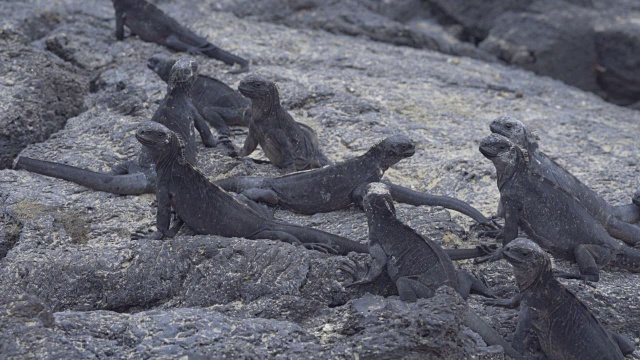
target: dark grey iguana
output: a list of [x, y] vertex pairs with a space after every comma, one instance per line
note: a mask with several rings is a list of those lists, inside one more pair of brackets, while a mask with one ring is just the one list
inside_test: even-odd
[[[363, 205], [367, 218], [369, 233], [369, 251], [371, 258], [366, 275], [348, 286], [352, 286], [374, 282], [386, 268], [389, 278], [396, 284], [401, 301], [415, 302], [419, 298], [429, 298], [434, 296], [436, 289], [444, 285], [454, 288], [465, 300], [472, 291], [487, 297], [495, 297], [480, 280], [463, 270], [456, 270], [449, 256], [438, 244], [420, 235], [414, 230], [397, 219], [392, 197], [388, 185], [381, 183], [372, 183], [366, 186]], [[514, 358], [521, 358], [520, 354], [513, 349], [499, 334], [474, 313], [469, 311], [466, 318], [467, 326], [479, 333], [488, 344], [503, 346], [505, 353]], [[353, 266], [346, 263], [347, 267], [341, 269], [357, 278], [360, 274]]]
[[[127, 195], [134, 194], [151, 193], [155, 191], [156, 183], [156, 173], [152, 159], [146, 150], [142, 148], [137, 161], [131, 161], [116, 167], [115, 174], [105, 174], [62, 164], [23, 157], [18, 158], [15, 169], [22, 169], [32, 172], [71, 181], [95, 190]], [[151, 120], [162, 124], [178, 134], [185, 144], [185, 158], [194, 163], [196, 159], [196, 146], [194, 126], [199, 130], [202, 141], [208, 147], [216, 146], [217, 141], [211, 133], [206, 123], [200, 116], [190, 100], [191, 87], [197, 74], [198, 66], [194, 60], [187, 58], [180, 58], [172, 68], [168, 91], [164, 99], [154, 114]]]
[[525, 238], [517, 238], [503, 248], [503, 256], [512, 265], [517, 284], [520, 291], [512, 300], [486, 299], [486, 303], [505, 307], [514, 308], [520, 305], [517, 327], [512, 342], [513, 347], [523, 353], [530, 330], [535, 331], [543, 351], [550, 360], [604, 360], [623, 359], [624, 355], [632, 353], [635, 347], [634, 343], [624, 336], [605, 328], [581, 301], [554, 278], [550, 258], [538, 245]]
[[251, 74], [244, 78], [240, 83], [238, 88], [241, 94], [251, 99], [251, 121], [249, 127], [249, 133], [238, 156], [246, 156], [250, 154], [260, 145], [268, 159], [276, 166], [290, 171], [297, 170], [306, 170], [332, 164], [319, 148], [317, 136], [314, 130], [307, 126], [294, 121], [290, 114], [281, 106], [278, 89], [274, 83], [261, 76]]
[[598, 266], [611, 265], [621, 267], [633, 272], [640, 272], [640, 251], [621, 244], [608, 235], [605, 229], [582, 204], [571, 195], [545, 177], [535, 172], [528, 162], [520, 147], [504, 136], [497, 134], [492, 134], [481, 141], [480, 151], [484, 156], [492, 161], [496, 169], [498, 186], [505, 213], [505, 223], [503, 231], [503, 247], [518, 236], [518, 228], [521, 227], [533, 241], [557, 257], [577, 262], [581, 275], [569, 274], [557, 274], [562, 277], [599, 281]]
[[[304, 214], [312, 214], [320, 212], [329, 212], [346, 208], [353, 203], [360, 205], [364, 188], [368, 183], [380, 181], [385, 171], [391, 166], [403, 159], [412, 156], [415, 152], [414, 143], [405, 136], [396, 135], [385, 139], [371, 148], [364, 154], [337, 164], [311, 170], [298, 172], [274, 178], [260, 177], [237, 177], [220, 180], [215, 182], [225, 190], [243, 194], [252, 200], [278, 206], [285, 209]], [[445, 196], [438, 196], [414, 191], [398, 185], [389, 184], [393, 198], [397, 201], [413, 205], [442, 206], [462, 213], [482, 224], [491, 225], [490, 220], [470, 205], [460, 200]]]
[[[251, 117], [251, 101], [219, 80], [200, 74], [197, 77], [193, 85], [191, 100], [194, 105], [203, 118], [216, 129], [221, 134], [231, 136], [231, 131], [228, 126], [235, 125], [248, 127]], [[147, 66], [152, 70], [157, 73], [160, 78], [166, 82], [169, 81], [171, 69], [175, 62], [172, 58], [159, 54], [151, 57], [148, 61]]]
[[602, 224], [610, 235], [632, 245], [640, 244], [640, 228], [631, 224], [640, 221], [640, 208], [634, 204], [619, 206], [613, 206], [540, 150], [533, 134], [523, 123], [507, 116], [502, 116], [492, 121], [490, 128], [492, 132], [505, 136], [523, 149], [534, 172], [538, 173], [563, 190], [573, 196], [592, 214], [594, 218]]
[[166, 14], [156, 6], [144, 0], [112, 0], [115, 9], [116, 31], [116, 37], [119, 41], [124, 39], [124, 25], [130, 29], [131, 35], [137, 35], [141, 39], [148, 42], [153, 42], [181, 52], [186, 52], [192, 55], [201, 54], [221, 61], [228, 65], [239, 64], [241, 68], [231, 73], [239, 73], [248, 71], [249, 67], [248, 62], [244, 59], [219, 48], [191, 31]]
[[[152, 237], [157, 239], [174, 236], [183, 224], [199, 234], [208, 234], [229, 237], [240, 237], [250, 239], [274, 239], [296, 244], [302, 243], [309, 248], [346, 254], [351, 251], [366, 253], [367, 249], [366, 245], [315, 229], [307, 228], [269, 219], [238, 200], [211, 182], [192, 165], [184, 156], [183, 148], [177, 136], [163, 125], [153, 122], [145, 122], [136, 133], [136, 138], [151, 154], [155, 162], [158, 179], [156, 196], [157, 206], [157, 231]], [[170, 227], [171, 208], [176, 212], [178, 219], [174, 227]]]

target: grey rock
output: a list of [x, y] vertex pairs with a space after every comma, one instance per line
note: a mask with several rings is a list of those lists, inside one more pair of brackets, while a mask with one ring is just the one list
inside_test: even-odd
[[[336, 269], [343, 257], [333, 257], [271, 241], [194, 236], [186, 228], [172, 241], [130, 240], [131, 232], [153, 228], [155, 217], [154, 195], [122, 196], [92, 191], [72, 183], [20, 171], [1, 170], [0, 179], [0, 245], [7, 253], [0, 261], [0, 294], [36, 296], [56, 321], [48, 328], [37, 315], [15, 316], [0, 311], [0, 343], [12, 358], [140, 358], [208, 357], [216, 351], [228, 356], [299, 358], [313, 354], [321, 358], [375, 358], [375, 350], [388, 357], [425, 358], [502, 358], [501, 349], [487, 346], [461, 325], [459, 317], [465, 305], [445, 288], [436, 297], [413, 304], [402, 304], [384, 281], [369, 289], [345, 289], [346, 276]], [[385, 178], [399, 185], [463, 199], [489, 216], [498, 203], [493, 166], [477, 152], [477, 141], [487, 134], [489, 121], [506, 113], [521, 119], [540, 133], [542, 149], [611, 203], [626, 203], [638, 185], [638, 113], [611, 105], [592, 95], [525, 71], [426, 50], [394, 46], [369, 39], [240, 19], [226, 12], [209, 12], [219, 2], [206, 0], [196, 6], [185, 0], [156, 2], [165, 11], [224, 48], [253, 60], [252, 69], [278, 82], [284, 105], [296, 119], [316, 129], [321, 147], [334, 162], [355, 156], [391, 134], [407, 135], [417, 143], [417, 154], [387, 170]], [[29, 0], [8, 2], [27, 11], [52, 6], [63, 22], [44, 27], [35, 40], [21, 32], [5, 33], [13, 49], [25, 47], [48, 55], [59, 66], [80, 69], [46, 50], [46, 39], [64, 33], [69, 42], [65, 50], [92, 75], [88, 94], [77, 97], [87, 110], [68, 120], [65, 127], [43, 142], [27, 146], [21, 155], [107, 172], [116, 164], [134, 157], [140, 147], [133, 136], [139, 122], [150, 119], [167, 87], [145, 64], [149, 57], [168, 50], [132, 37], [116, 43], [113, 37], [113, 10], [108, 2], [90, 3], [77, 0]], [[567, 283], [609, 327], [633, 338], [640, 338], [637, 276], [620, 270], [604, 269], [597, 290], [579, 283]], [[399, 219], [446, 247], [469, 247], [479, 244], [467, 218], [438, 208], [397, 205]], [[275, 218], [324, 230], [362, 242], [368, 238], [365, 216], [356, 207], [310, 217], [277, 209]], [[199, 145], [198, 166], [212, 180], [233, 175], [280, 175], [273, 166], [228, 158], [221, 150]], [[464, 262], [459, 266], [483, 274], [500, 297], [513, 294], [516, 288], [507, 265], [496, 263], [476, 267]], [[482, 306], [472, 296], [468, 305], [507, 338], [516, 327], [513, 311]], [[226, 73], [226, 65], [198, 56], [202, 74], [210, 74], [235, 87], [241, 78]], [[23, 105], [23, 101], [2, 96], [4, 105]], [[571, 263], [556, 261], [560, 270], [571, 270]], [[22, 73], [28, 73], [28, 63], [19, 63]], [[238, 136], [232, 140], [238, 146], [245, 138]], [[0, 71], [0, 84], [8, 77]], [[362, 261], [365, 255], [349, 255]]]

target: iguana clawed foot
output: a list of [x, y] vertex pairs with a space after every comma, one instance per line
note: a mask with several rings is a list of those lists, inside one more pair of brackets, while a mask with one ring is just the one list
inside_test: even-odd
[[342, 271], [351, 277], [355, 281], [349, 284], [345, 285], [345, 287], [350, 287], [362, 284], [368, 283], [371, 281], [366, 277], [369, 272], [369, 264], [366, 262], [362, 263], [349, 259], [348, 260], [342, 261], [338, 268], [338, 269]]
[[154, 231], [150, 229], [147, 230], [138, 230], [132, 233], [131, 234], [131, 239], [134, 240], [140, 240], [144, 239], [155, 240], [161, 240], [165, 237], [163, 233], [159, 231]]
[[307, 249], [311, 250], [315, 250], [326, 254], [337, 254], [339, 253], [338, 248], [337, 246], [328, 244], [320, 243], [303, 243], [302, 245]]
[[499, 260], [503, 258], [502, 247], [498, 248], [492, 244], [483, 244], [478, 246], [478, 248], [486, 252], [488, 254], [485, 256], [474, 259], [474, 264], [478, 264], [486, 262], [491, 262]]
[[475, 230], [483, 228], [485, 228], [489, 230], [479, 232], [480, 234], [501, 233], [502, 231], [502, 225], [497, 222], [495, 217], [493, 217], [484, 222], [479, 222], [475, 224], [471, 225], [470, 229]]
[[598, 282], [599, 280], [599, 275], [597, 274], [580, 274], [558, 271], [553, 270], [553, 276], [557, 278], [574, 279], [578, 280], [582, 280], [588, 285], [593, 285], [588, 283], [592, 282]]

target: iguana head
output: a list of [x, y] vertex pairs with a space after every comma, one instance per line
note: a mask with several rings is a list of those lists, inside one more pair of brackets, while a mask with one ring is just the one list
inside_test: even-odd
[[552, 276], [552, 269], [551, 260], [545, 251], [540, 248], [537, 244], [530, 240], [525, 238], [516, 238], [503, 248], [503, 256], [513, 267], [516, 280], [521, 291], [527, 289], [537, 280], [542, 277]]
[[502, 185], [513, 175], [520, 166], [526, 166], [526, 160], [520, 148], [507, 138], [498, 134], [492, 134], [481, 141], [479, 151], [487, 158], [492, 161], [496, 169], [498, 184], [499, 188], [502, 188]]
[[271, 81], [260, 75], [251, 74], [245, 77], [239, 84], [238, 89], [242, 95], [253, 100], [258, 100], [274, 102], [279, 102], [278, 90], [274, 82]]
[[172, 67], [177, 61], [163, 54], [157, 54], [149, 58], [147, 63], [147, 67], [159, 75], [161, 79], [167, 82], [169, 81]]
[[395, 217], [396, 214], [393, 199], [390, 193], [389, 187], [383, 183], [375, 182], [367, 185], [365, 189], [365, 194], [363, 200], [363, 205], [365, 213], [369, 216], [374, 216]]
[[405, 136], [401, 135], [396, 135], [386, 138], [371, 148], [368, 153], [373, 155], [377, 159], [382, 162], [384, 166], [388, 167], [395, 164], [401, 160], [413, 156], [415, 153], [415, 146], [412, 140]]
[[153, 149], [162, 149], [170, 146], [174, 137], [175, 139], [176, 137], [175, 133], [160, 123], [153, 121], [145, 121], [141, 123], [135, 135], [136, 139], [144, 146]]
[[531, 147], [533, 146], [537, 147], [537, 137], [520, 121], [508, 116], [501, 116], [491, 121], [490, 128], [491, 132], [505, 136], [522, 148], [530, 151], [535, 150]]
[[184, 58], [179, 58], [171, 68], [170, 76], [169, 81], [169, 89], [179, 88], [185, 88], [190, 89], [198, 74], [198, 63], [194, 59], [187, 57], [182, 57]]

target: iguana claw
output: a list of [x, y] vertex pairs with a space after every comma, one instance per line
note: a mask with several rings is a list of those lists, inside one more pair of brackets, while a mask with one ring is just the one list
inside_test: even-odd
[[503, 258], [502, 247], [495, 250], [492, 250], [487, 246], [480, 245], [479, 248], [480, 248], [488, 253], [488, 255], [474, 259], [474, 264], [478, 264], [486, 262], [491, 262], [499, 260]]

